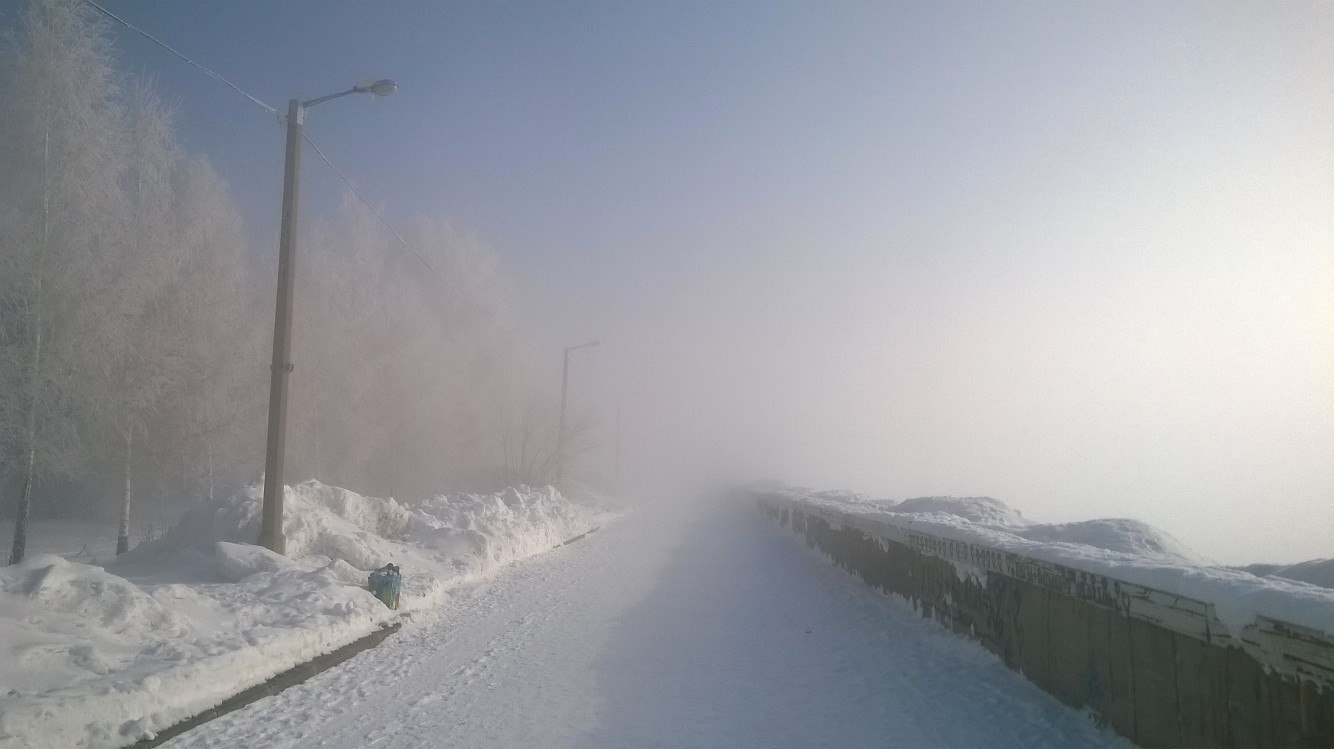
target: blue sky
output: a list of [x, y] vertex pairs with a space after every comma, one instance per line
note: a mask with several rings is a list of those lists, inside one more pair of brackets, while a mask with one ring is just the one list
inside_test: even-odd
[[[600, 337], [606, 345], [585, 354], [586, 391], [624, 404], [641, 460], [773, 474], [795, 482], [899, 496], [947, 493], [996, 495], [1042, 520], [1132, 515], [1226, 561], [1334, 555], [1325, 534], [1334, 517], [1334, 155], [1334, 5], [1310, 3], [705, 3], [183, 2], [107, 0], [107, 5], [275, 106], [332, 92], [367, 77], [393, 76], [403, 88], [390, 100], [342, 99], [312, 111], [306, 131], [399, 224], [419, 214], [449, 217], [497, 248], [524, 295], [526, 320], [557, 368], [560, 346]], [[259, 253], [276, 245], [282, 138], [274, 118], [134, 35], [116, 32], [125, 67], [156, 77], [175, 108], [186, 148], [206, 155], [236, 190]], [[333, 175], [307, 153], [302, 210], [307, 219], [335, 209], [341, 191]]]

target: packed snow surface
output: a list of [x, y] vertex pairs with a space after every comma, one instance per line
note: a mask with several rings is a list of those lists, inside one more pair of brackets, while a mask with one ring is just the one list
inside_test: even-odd
[[813, 747], [1128, 747], [1130, 743], [1094, 726], [1085, 713], [1072, 710], [1004, 666], [996, 656], [837, 569], [776, 525], [761, 521], [745, 506], [673, 498], [660, 504], [639, 506], [610, 526], [548, 554], [519, 563], [451, 598], [449, 604], [414, 618], [381, 645], [282, 693], [210, 722], [167, 743], [173, 749], [200, 747], [372, 747]]
[[931, 535], [1031, 557], [1209, 603], [1224, 626], [1235, 638], [1260, 615], [1334, 635], [1334, 590], [1278, 577], [1262, 578], [1243, 570], [1213, 564], [1169, 535], [1137, 520], [1109, 519], [1050, 525], [1029, 524], [995, 499], [934, 497], [901, 502], [863, 501], [854, 496], [787, 488], [772, 491], [795, 501], [855, 517], [864, 517]]
[[76, 562], [51, 554], [34, 554], [0, 573], [0, 747], [122, 746], [171, 725], [295, 665], [360, 638], [398, 617], [365, 590], [368, 571], [392, 562], [404, 569], [403, 609], [427, 609], [444, 600], [451, 590], [514, 560], [548, 550], [598, 523], [593, 510], [570, 502], [553, 489], [513, 488], [499, 494], [438, 497], [415, 506], [369, 497], [311, 481], [285, 490], [286, 557], [250, 544], [258, 537], [261, 500], [257, 488], [213, 505], [195, 507], [167, 534], [101, 566]]

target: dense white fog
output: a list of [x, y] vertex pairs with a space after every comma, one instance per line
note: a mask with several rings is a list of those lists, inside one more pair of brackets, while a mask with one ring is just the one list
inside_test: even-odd
[[[273, 105], [391, 72], [404, 90], [382, 106], [329, 103], [306, 128], [404, 237], [406, 246], [308, 150], [302, 198], [286, 481], [313, 478], [370, 495], [407, 498], [555, 479], [563, 348], [601, 341], [570, 353], [565, 479], [632, 494], [715, 481], [770, 479], [898, 499], [926, 495], [994, 495], [1038, 522], [1124, 517], [1146, 521], [1221, 563], [1291, 562], [1334, 554], [1334, 88], [1334, 10], [1328, 4], [1078, 6], [741, 3], [526, 8], [402, 2], [372, 18], [355, 2], [273, 7], [114, 2], [106, 5], [196, 54]], [[33, 0], [0, 13], [9, 38], [0, 75], [0, 265], [0, 517], [104, 516], [112, 536], [157, 518], [256, 481], [263, 470], [283, 132], [235, 93], [75, 0]]]
[[[683, 466], [895, 498], [943, 494], [996, 496], [1040, 521], [1130, 516], [1152, 523], [1220, 562], [1328, 557], [1334, 517], [1334, 102], [1327, 73], [1334, 61], [1334, 16], [1327, 5], [1021, 7], [1005, 4], [944, 9], [842, 7], [843, 13], [797, 12], [742, 38], [755, 46], [690, 65], [720, 76], [689, 102], [710, 108], [680, 116], [718, 129], [686, 135], [639, 131], [654, 146], [700, 149], [698, 161], [672, 162], [647, 186], [658, 213], [633, 215], [652, 229], [613, 231], [564, 248], [583, 260], [560, 287], [542, 292], [550, 274], [523, 276], [547, 307], [536, 323], [567, 339], [595, 330], [607, 340], [604, 378], [643, 429], [645, 465], [675, 454]], [[725, 86], [745, 103], [713, 101]], [[614, 204], [631, 214], [639, 204], [627, 198]], [[665, 63], [666, 51], [633, 58]]]

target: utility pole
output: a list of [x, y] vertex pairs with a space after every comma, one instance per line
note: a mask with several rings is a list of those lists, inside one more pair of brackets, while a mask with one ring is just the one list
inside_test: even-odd
[[564, 348], [564, 355], [560, 407], [558, 427], [555, 482], [558, 486], [562, 482], [565, 457], [567, 396], [570, 352], [578, 349], [599, 345], [598, 339], [575, 346]]
[[272, 357], [263, 502], [259, 544], [279, 554], [285, 554], [285, 538], [282, 527], [283, 513], [284, 468], [289, 376], [293, 369], [290, 354], [297, 220], [298, 176], [304, 108], [299, 99], [290, 99], [288, 109], [284, 185], [280, 235], [278, 279]]
[[285, 555], [285, 537], [282, 530], [285, 444], [287, 428], [288, 386], [293, 364], [290, 359], [292, 314], [295, 265], [299, 171], [303, 121], [306, 110], [320, 103], [354, 93], [371, 93], [377, 96], [386, 96], [395, 92], [399, 86], [390, 79], [359, 83], [346, 91], [303, 102], [297, 99], [290, 99], [287, 118], [285, 168], [279, 251], [279, 267], [273, 343], [263, 502], [259, 544], [277, 553]]

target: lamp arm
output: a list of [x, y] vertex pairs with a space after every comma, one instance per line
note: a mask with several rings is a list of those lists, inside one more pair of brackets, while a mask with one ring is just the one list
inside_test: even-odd
[[309, 100], [301, 103], [302, 109], [307, 109], [321, 103], [355, 93], [360, 93], [368, 89], [354, 87], [351, 89], [341, 92]]

